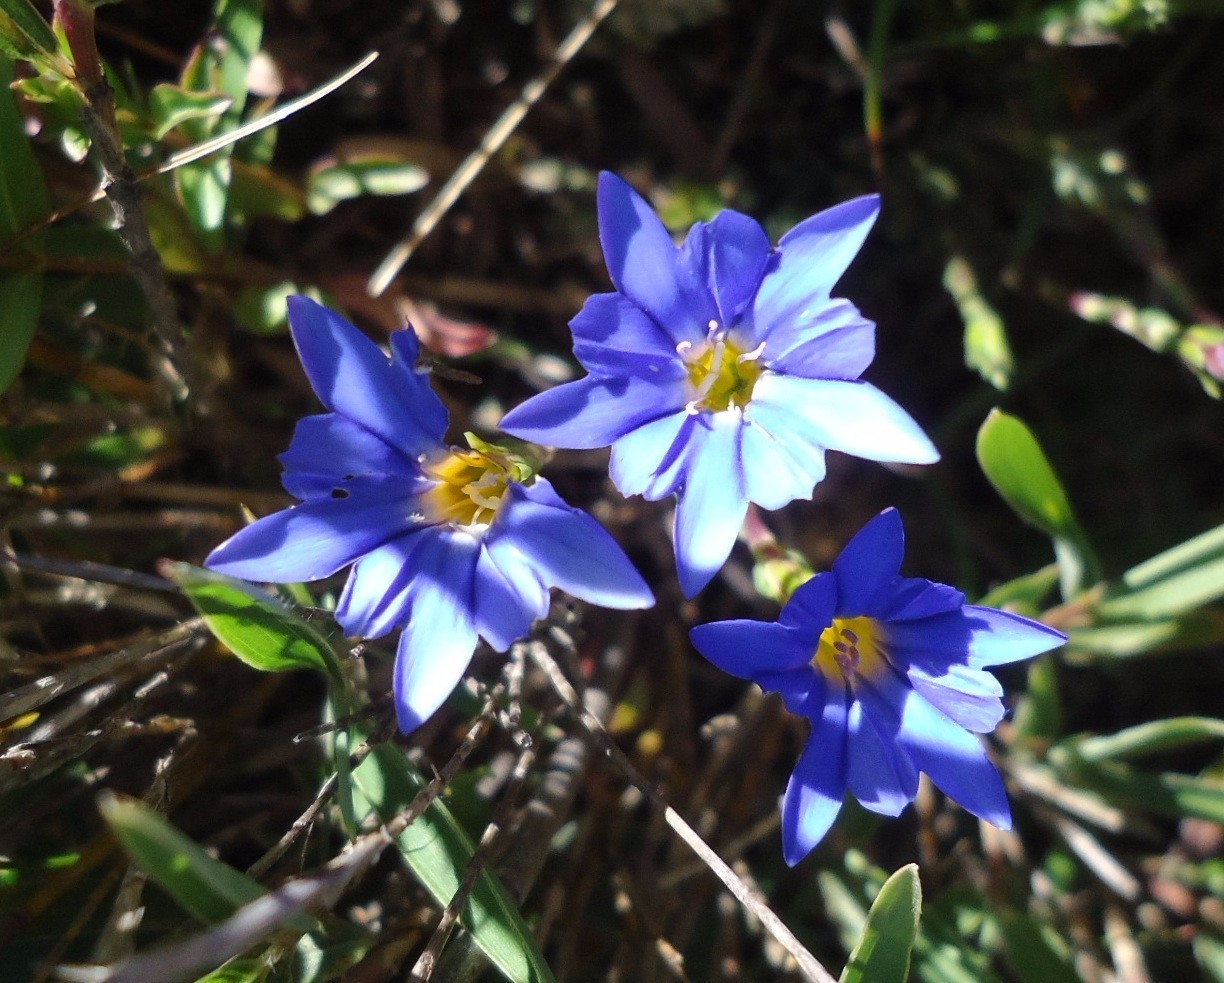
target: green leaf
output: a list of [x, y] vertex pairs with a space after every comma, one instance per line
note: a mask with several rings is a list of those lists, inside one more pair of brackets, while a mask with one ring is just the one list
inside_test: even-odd
[[1007, 391], [1014, 368], [1014, 360], [1002, 320], [980, 291], [973, 269], [963, 257], [954, 256], [945, 267], [943, 284], [955, 301], [965, 326], [963, 345], [966, 365], [977, 372], [987, 382], [1000, 391]]
[[1203, 647], [1224, 640], [1224, 617], [1214, 610], [1198, 610], [1170, 619], [1131, 622], [1073, 629], [1069, 633], [1067, 656], [1070, 661], [1076, 661], [1078, 652], [1113, 658], [1127, 658], [1141, 655]]
[[272, 967], [268, 958], [255, 957], [234, 959], [216, 970], [197, 980], [196, 983], [262, 983], [268, 976]]
[[904, 983], [908, 979], [911, 955], [917, 937], [921, 907], [921, 888], [916, 864], [909, 864], [895, 872], [884, 884], [871, 906], [862, 932], [840, 977], [840, 983]]
[[159, 140], [176, 127], [191, 120], [218, 119], [233, 103], [232, 97], [211, 92], [192, 91], [171, 83], [160, 83], [153, 88], [149, 95], [149, 108], [154, 124], [154, 137]]
[[1128, 591], [1103, 601], [1098, 607], [1098, 614], [1107, 619], [1156, 619], [1174, 617], [1191, 611], [1224, 596], [1224, 525], [1191, 539], [1136, 566], [1124, 574], [1123, 581]]
[[1195, 958], [1205, 975], [1205, 979], [1219, 983], [1224, 983], [1224, 939], [1207, 931], [1201, 931], [1195, 934], [1192, 945]]
[[1080, 761], [1095, 762], [1136, 757], [1184, 747], [1200, 743], [1224, 739], [1224, 720], [1205, 717], [1177, 717], [1147, 723], [1128, 728], [1111, 735], [1075, 737], [1061, 743], [1058, 747], [1073, 755]]
[[[515, 903], [496, 877], [486, 868], [479, 876], [459, 919], [499, 972], [515, 983], [550, 983], [553, 977]], [[473, 854], [473, 843], [445, 804], [437, 799], [395, 840], [404, 861], [439, 905], [447, 905], [459, 887]], [[352, 772], [359, 815], [374, 811], [384, 823], [409, 806], [418, 792], [426, 786], [426, 780], [398, 747], [382, 743]]]
[[1188, 816], [1194, 816], [1218, 823], [1224, 822], [1224, 782], [1217, 778], [1186, 775], [1174, 772], [1154, 773], [1143, 771], [1111, 761], [1091, 762], [1079, 760], [1073, 755], [1052, 755], [1051, 760], [1067, 780], [1098, 794], [1117, 805], [1142, 809], [1179, 819]]
[[335, 655], [327, 641], [308, 623], [299, 618], [278, 600], [248, 583], [184, 563], [164, 562], [160, 568], [162, 574], [180, 586], [205, 620], [213, 634], [246, 664], [261, 671], [277, 672], [300, 668], [321, 670], [338, 679], [340, 675]]
[[1059, 575], [1057, 566], [1052, 564], [1032, 573], [1020, 576], [997, 586], [978, 602], [980, 605], [999, 608], [1005, 607], [1023, 614], [1035, 617], [1041, 612], [1045, 600], [1058, 583]]
[[4, 324], [0, 334], [0, 394], [7, 390], [21, 371], [38, 323], [41, 301], [43, 279], [41, 273], [26, 271], [0, 272], [0, 311], [3, 311]]
[[985, 420], [977, 435], [977, 456], [983, 472], [999, 493], [1023, 520], [1052, 537], [1064, 598], [1074, 596], [1099, 581], [1099, 568], [1092, 550], [1075, 517], [1068, 499], [1054, 471], [1034, 435], [1023, 422], [994, 408]]
[[1015, 712], [1015, 727], [1019, 735], [1030, 740], [1052, 740], [1060, 736], [1062, 725], [1062, 709], [1055, 660], [1047, 656], [1033, 660], [1028, 667], [1028, 687]]
[[[220, 922], [242, 907], [265, 895], [266, 889], [255, 880], [213, 857], [164, 818], [138, 800], [103, 792], [98, 799], [99, 810], [112, 831], [137, 865], [190, 914], [208, 923]], [[307, 932], [317, 927], [317, 921], [299, 913], [287, 923], [299, 932]]]
[[60, 53], [58, 44], [51, 27], [29, 0], [0, 0], [0, 50], [15, 58], [31, 61], [40, 67], [51, 68], [63, 75], [72, 75], [72, 70]]
[[3, 161], [0, 171], [0, 241], [7, 239], [46, 216], [51, 209], [43, 175], [35, 157], [13, 94], [9, 89], [13, 74], [13, 65], [7, 57], [0, 55], [0, 121], [0, 151]]
[[429, 174], [417, 164], [397, 159], [393, 155], [371, 153], [357, 157], [332, 161], [312, 171], [307, 183], [307, 208], [316, 215], [326, 214], [340, 202], [365, 195], [383, 196], [408, 194], [419, 190], [429, 183]]

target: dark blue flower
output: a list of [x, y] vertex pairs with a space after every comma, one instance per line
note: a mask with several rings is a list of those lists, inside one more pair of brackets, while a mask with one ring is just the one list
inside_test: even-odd
[[848, 301], [829, 294], [861, 246], [878, 213], [878, 196], [859, 197], [809, 218], [784, 235], [775, 250], [756, 221], [730, 209], [694, 226], [678, 249], [652, 209], [621, 178], [603, 172], [598, 189], [600, 237], [615, 292], [592, 296], [571, 323], [575, 355], [590, 375], [533, 397], [507, 415], [502, 428], [525, 439], [572, 449], [612, 446], [611, 476], [622, 493], [657, 500], [676, 493], [675, 547], [681, 585], [692, 597], [727, 560], [750, 501], [770, 510], [809, 495], [824, 475], [826, 448], [880, 461], [930, 463], [939, 455], [914, 421], [886, 395], [858, 378], [874, 358], [874, 326]]
[[707, 659], [726, 671], [780, 694], [789, 710], [812, 721], [811, 734], [788, 784], [782, 808], [784, 855], [793, 866], [818, 844], [834, 821], [848, 789], [866, 809], [894, 817], [915, 798], [920, 771], [971, 813], [1001, 828], [1010, 828], [1010, 812], [1002, 781], [975, 734], [990, 732], [1004, 715], [1001, 685], [984, 669], [1037, 655], [1063, 644], [1066, 636], [1037, 622], [996, 609], [966, 604], [964, 594], [949, 586], [898, 574], [905, 546], [900, 514], [891, 508], [870, 521], [845, 547], [829, 572], [818, 574], [797, 589], [775, 622], [729, 621], [698, 626], [690, 632], [694, 644]]
[[205, 562], [213, 570], [254, 581], [283, 582], [317, 580], [353, 563], [335, 615], [348, 635], [378, 637], [403, 625], [393, 680], [399, 728], [408, 733], [432, 714], [456, 686], [470, 662], [479, 635], [500, 652], [528, 633], [534, 619], [546, 615], [551, 586], [585, 600], [613, 608], [643, 608], [654, 604], [650, 590], [611, 536], [589, 515], [566, 504], [521, 458], [469, 435], [469, 451], [443, 444], [448, 415], [425, 375], [415, 370], [420, 347], [412, 330], [396, 331], [390, 339], [391, 358], [341, 316], [299, 295], [288, 300], [292, 335], [309, 381], [329, 412], [301, 420], [282, 462], [284, 488], [303, 502], [252, 523], [215, 549]]

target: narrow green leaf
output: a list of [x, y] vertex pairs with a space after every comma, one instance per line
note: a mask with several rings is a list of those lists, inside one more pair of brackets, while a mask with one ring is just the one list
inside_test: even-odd
[[54, 67], [63, 74], [70, 74], [71, 70], [60, 54], [58, 44], [50, 26], [29, 0], [0, 0], [0, 49], [12, 57], [31, 61], [40, 66]]
[[1072, 754], [1051, 758], [1067, 780], [1100, 795], [1117, 805], [1138, 808], [1179, 819], [1190, 815], [1219, 823], [1224, 822], [1224, 781], [1214, 778], [1187, 775], [1174, 772], [1150, 773], [1111, 761], [1089, 762], [1076, 760]]
[[1224, 618], [1212, 610], [1198, 610], [1170, 619], [1109, 624], [1071, 630], [1066, 657], [1071, 661], [1082, 661], [1078, 654], [1086, 653], [1096, 657], [1123, 658], [1202, 647], [1224, 640]]
[[430, 181], [427, 172], [418, 165], [386, 156], [368, 155], [358, 159], [334, 161], [313, 171], [309, 176], [307, 188], [307, 206], [312, 213], [319, 215], [330, 211], [339, 202], [366, 195], [380, 196], [409, 194], [422, 188]]
[[[165, 819], [138, 800], [103, 792], [98, 799], [99, 810], [114, 834], [139, 867], [143, 870], [184, 909], [201, 920], [210, 923], [220, 922], [244, 906], [268, 893], [258, 882], [215, 858]], [[287, 923], [297, 931], [306, 932], [318, 927], [315, 919], [299, 914]]]
[[1187, 716], [1154, 721], [1128, 728], [1111, 735], [1070, 738], [1058, 746], [1082, 761], [1095, 762], [1136, 757], [1184, 747], [1200, 743], [1224, 739], [1224, 719]]
[[7, 390], [20, 373], [36, 329], [40, 312], [43, 278], [41, 273], [30, 271], [0, 272], [0, 309], [3, 313], [4, 324], [0, 334], [0, 394]]
[[332, 676], [340, 677], [335, 655], [327, 641], [309, 624], [298, 617], [274, 597], [245, 582], [187, 564], [166, 562], [161, 565], [162, 574], [179, 585], [205, 620], [215, 636], [246, 664], [258, 670], [276, 672], [299, 668], [322, 670]]
[[1137, 565], [1126, 572], [1122, 579], [1127, 586], [1134, 590], [1150, 586], [1167, 577], [1224, 555], [1224, 525], [1220, 525], [1167, 550]]
[[1209, 931], [1199, 931], [1195, 936], [1192, 945], [1195, 958], [1205, 975], [1205, 979], [1218, 983], [1224, 983], [1224, 938]]
[[1098, 613], [1103, 617], [1113, 619], [1155, 619], [1171, 617], [1187, 613], [1224, 596], [1224, 554], [1219, 554], [1158, 579], [1147, 581], [1147, 586], [1104, 600], [1098, 607]]
[[917, 937], [921, 907], [921, 887], [916, 864], [909, 864], [895, 872], [885, 883], [871, 906], [861, 935], [840, 977], [840, 983], [904, 983], [908, 979], [911, 956]]
[[253, 957], [235, 959], [196, 981], [196, 983], [262, 983], [270, 974], [272, 966], [267, 958]]
[[963, 257], [954, 256], [945, 267], [943, 284], [956, 303], [965, 326], [963, 346], [966, 365], [977, 372], [987, 382], [1000, 391], [1007, 391], [1014, 367], [1014, 360], [1002, 320], [980, 291], [973, 269]]
[[1062, 733], [1062, 708], [1055, 660], [1046, 655], [1031, 661], [1028, 670], [1028, 687], [1015, 712], [1015, 726], [1018, 734], [1028, 739], [1046, 741], [1055, 739]]
[[[515, 903], [495, 876], [486, 869], [480, 874], [459, 920], [504, 977], [516, 983], [549, 983], [554, 979]], [[420, 817], [399, 836], [396, 842], [404, 861], [439, 905], [447, 905], [459, 886], [474, 852], [471, 840], [444, 803], [435, 799]], [[384, 823], [409, 806], [415, 796], [428, 783], [398, 747], [386, 744], [376, 746], [353, 774], [359, 815], [374, 811]]]
[[1051, 564], [1032, 573], [1020, 576], [997, 586], [977, 603], [991, 607], [1004, 607], [1032, 616], [1038, 615], [1042, 609], [1045, 601], [1058, 583], [1059, 573], [1056, 565]]
[[178, 85], [161, 83], [153, 87], [149, 95], [149, 109], [155, 125], [154, 137], [159, 140], [176, 127], [190, 120], [206, 120], [219, 118], [233, 103], [232, 97], [211, 92], [200, 92], [188, 90]]
[[977, 436], [977, 456], [983, 471], [993, 486], [1023, 520], [1041, 530], [1053, 539], [1064, 598], [1074, 596], [1099, 580], [1099, 569], [1094, 555], [1075, 517], [1069, 501], [1054, 471], [1036, 438], [1021, 420], [994, 409], [986, 418]]

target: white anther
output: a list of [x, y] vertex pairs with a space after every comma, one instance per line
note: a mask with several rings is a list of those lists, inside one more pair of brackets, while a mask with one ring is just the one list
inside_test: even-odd
[[750, 352], [744, 353], [738, 356], [736, 360], [738, 364], [755, 360], [761, 357], [767, 345], [763, 340], [755, 349]]
[[676, 346], [676, 353], [684, 357], [688, 351], [692, 349], [693, 343], [688, 340], [680, 341]]

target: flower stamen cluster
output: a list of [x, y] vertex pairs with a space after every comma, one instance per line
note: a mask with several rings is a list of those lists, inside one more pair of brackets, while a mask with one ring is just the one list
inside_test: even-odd
[[512, 478], [510, 462], [500, 455], [473, 450], [453, 448], [442, 459], [426, 463], [423, 469], [427, 475], [437, 480], [437, 484], [425, 494], [424, 499], [430, 519], [435, 522], [448, 522], [460, 527], [485, 527], [496, 518]]
[[765, 368], [759, 360], [764, 351], [765, 342], [748, 352], [731, 333], [712, 320], [707, 338], [700, 346], [694, 347], [691, 342], [681, 342], [676, 349], [686, 365], [689, 381], [692, 387], [692, 397], [685, 407], [687, 414], [692, 415], [705, 411], [722, 412], [734, 407], [741, 410], [748, 406], [756, 383]]
[[832, 624], [822, 632], [811, 665], [832, 682], [853, 684], [856, 676], [871, 679], [888, 669], [890, 664], [885, 646], [886, 641], [882, 626], [872, 618], [861, 616], [849, 618], [835, 618]]

